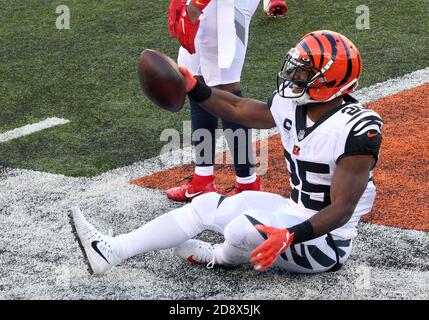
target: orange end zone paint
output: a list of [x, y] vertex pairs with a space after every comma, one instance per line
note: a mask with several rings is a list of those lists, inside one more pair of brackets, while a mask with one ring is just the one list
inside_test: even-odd
[[[362, 219], [367, 222], [410, 229], [429, 231], [429, 142], [429, 114], [425, 109], [429, 104], [429, 83], [371, 103], [367, 106], [378, 112], [384, 118], [383, 140], [380, 160], [376, 169], [375, 178], [378, 193], [373, 211]], [[263, 190], [289, 196], [290, 188], [283, 153], [283, 149], [279, 136], [275, 135], [269, 138], [269, 168], [267, 174], [261, 177]], [[180, 180], [192, 174], [194, 165], [185, 165], [133, 180], [129, 182], [144, 187], [165, 190], [173, 186], [177, 186]], [[234, 184], [235, 178], [232, 166], [215, 166], [217, 187], [220, 194]]]

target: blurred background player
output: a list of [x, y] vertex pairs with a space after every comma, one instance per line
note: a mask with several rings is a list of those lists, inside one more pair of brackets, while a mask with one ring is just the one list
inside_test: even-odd
[[[178, 64], [190, 70], [193, 74], [210, 86], [230, 92], [241, 97], [240, 79], [247, 47], [250, 22], [260, 0], [171, 0], [169, 11], [169, 29], [171, 37], [177, 37], [182, 46], [179, 50]], [[193, 137], [192, 141], [196, 149], [196, 166], [192, 178], [179, 186], [166, 190], [167, 198], [177, 201], [189, 201], [194, 197], [209, 192], [216, 191], [214, 169], [216, 142], [215, 131], [218, 126], [218, 118], [207, 112], [197, 103], [190, 98], [191, 117]], [[260, 179], [255, 175], [254, 166], [251, 130], [235, 123], [222, 119], [222, 123], [225, 136], [232, 154], [236, 176], [236, 185], [228, 194], [233, 195], [245, 190], [260, 190]], [[264, 1], [264, 8], [267, 15], [284, 15], [287, 9], [286, 5], [283, 0]]]

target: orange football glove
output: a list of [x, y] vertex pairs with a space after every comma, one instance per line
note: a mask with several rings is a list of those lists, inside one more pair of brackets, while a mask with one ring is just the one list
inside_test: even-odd
[[282, 229], [261, 225], [255, 225], [256, 229], [268, 235], [268, 239], [265, 241], [251, 253], [253, 258], [249, 261], [255, 264], [254, 269], [257, 270], [264, 270], [271, 266], [275, 261], [280, 254], [284, 253], [287, 249], [292, 243], [294, 238], [294, 233], [290, 233], [288, 229]]
[[194, 54], [196, 52], [195, 47], [195, 38], [200, 25], [200, 21], [198, 20], [194, 23], [192, 23], [187, 13], [186, 7], [185, 5], [182, 9], [180, 17], [176, 24], [177, 37], [178, 37], [180, 43], [190, 54]]
[[179, 67], [180, 72], [181, 72], [184, 77], [185, 83], [186, 92], [188, 92], [192, 90], [195, 86], [197, 83], [197, 81], [188, 69], [183, 67]]
[[186, 0], [171, 0], [169, 7], [168, 14], [168, 25], [170, 36], [173, 38], [177, 37], [176, 24], [180, 16], [182, 9], [186, 4]]

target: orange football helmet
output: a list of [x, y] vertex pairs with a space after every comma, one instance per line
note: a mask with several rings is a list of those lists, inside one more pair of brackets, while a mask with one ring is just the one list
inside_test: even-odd
[[[280, 96], [293, 99], [298, 104], [317, 103], [329, 101], [339, 96], [353, 92], [356, 88], [362, 71], [362, 59], [358, 48], [346, 37], [336, 32], [325, 30], [311, 32], [306, 35], [287, 53], [285, 61], [282, 68], [277, 77], [278, 92]], [[291, 88], [295, 85], [302, 89], [299, 93], [294, 93]], [[305, 71], [306, 79], [296, 75]]]

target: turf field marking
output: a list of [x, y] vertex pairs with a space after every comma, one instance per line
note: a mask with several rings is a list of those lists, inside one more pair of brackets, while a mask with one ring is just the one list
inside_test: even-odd
[[57, 118], [53, 118], [48, 118], [44, 120], [37, 123], [26, 125], [0, 134], [0, 143], [8, 142], [14, 139], [29, 135], [36, 132], [56, 126], [65, 124], [70, 122], [68, 119]]
[[352, 94], [356, 98], [363, 104], [369, 103], [395, 94], [403, 91], [417, 87], [425, 83], [429, 83], [429, 67], [415, 71], [397, 78], [390, 79], [386, 81], [372, 85], [372, 86], [363, 88]]

